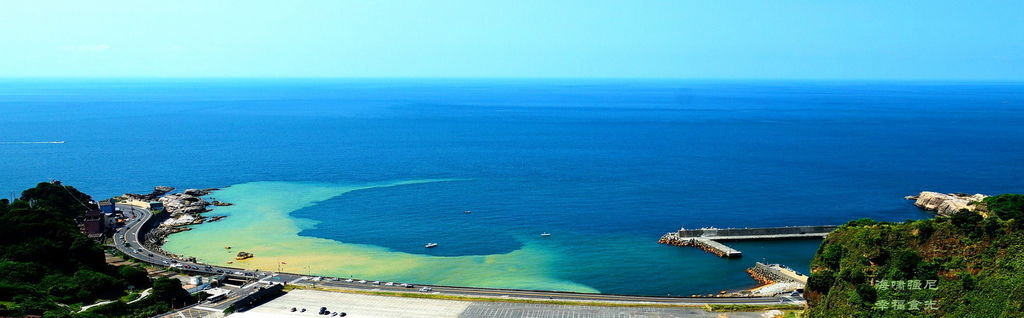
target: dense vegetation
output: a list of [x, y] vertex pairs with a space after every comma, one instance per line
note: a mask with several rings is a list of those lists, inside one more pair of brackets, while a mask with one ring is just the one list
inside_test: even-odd
[[812, 262], [812, 274], [808, 282], [806, 296], [809, 302], [808, 317], [1023, 317], [1024, 310], [1024, 195], [1008, 194], [987, 198], [977, 210], [981, 213], [964, 210], [951, 216], [899, 223], [877, 222], [865, 219], [851, 222], [834, 231], [822, 244]]
[[40, 183], [37, 187], [24, 191], [19, 199], [12, 202], [0, 199], [0, 316], [44, 315], [48, 317], [72, 316], [77, 307], [90, 304], [100, 299], [115, 299], [131, 288], [138, 289], [153, 286], [154, 292], [147, 299], [128, 305], [120, 302], [95, 308], [78, 316], [98, 317], [121, 316], [149, 316], [169, 310], [172, 305], [181, 305], [192, 300], [182, 288], [178, 280], [168, 279], [151, 282], [144, 269], [136, 266], [116, 267], [106, 264], [102, 246], [80, 233], [76, 221], [88, 209], [91, 198], [72, 187], [53, 183]]

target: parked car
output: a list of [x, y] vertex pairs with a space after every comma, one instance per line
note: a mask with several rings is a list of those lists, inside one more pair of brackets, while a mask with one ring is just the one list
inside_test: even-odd
[[428, 292], [432, 291], [432, 288], [430, 287], [424, 287], [419, 290], [422, 292]]

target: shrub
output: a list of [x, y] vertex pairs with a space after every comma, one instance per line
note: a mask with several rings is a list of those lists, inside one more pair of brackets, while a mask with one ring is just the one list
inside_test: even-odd
[[1007, 220], [1013, 219], [1020, 220], [1024, 220], [1024, 194], [1004, 194], [990, 197], [983, 200], [988, 210], [1002, 219]]

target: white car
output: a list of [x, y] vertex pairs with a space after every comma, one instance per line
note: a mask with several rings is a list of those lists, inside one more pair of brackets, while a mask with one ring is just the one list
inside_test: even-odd
[[359, 280], [358, 283], [362, 284], [366, 284], [368, 282], [365, 280]]
[[387, 286], [392, 286], [396, 285], [392, 282], [388, 282], [383, 285]]
[[353, 279], [347, 279], [344, 281], [350, 283], [354, 281]]
[[424, 287], [419, 290], [422, 292], [428, 292], [432, 291], [432, 288], [430, 287]]
[[371, 284], [378, 285], [382, 284], [381, 283], [380, 281], [374, 281], [372, 282], [371, 283]]

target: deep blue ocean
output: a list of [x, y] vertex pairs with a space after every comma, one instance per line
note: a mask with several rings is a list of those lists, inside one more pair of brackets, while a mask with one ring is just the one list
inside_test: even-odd
[[[454, 177], [467, 180], [355, 191], [292, 214], [323, 222], [303, 235], [382, 246], [399, 251], [445, 256], [508, 253], [523, 245], [515, 237], [543, 232], [557, 233], [569, 256], [584, 261], [616, 258], [593, 246], [612, 244], [634, 246], [646, 256], [626, 255], [604, 266], [589, 264], [586, 271], [566, 271], [557, 275], [606, 292], [644, 294], [688, 294], [754, 285], [742, 270], [757, 261], [779, 262], [805, 271], [818, 241], [750, 242], [730, 244], [747, 254], [739, 260], [724, 260], [693, 249], [656, 245], [659, 235], [684, 227], [743, 227], [836, 224], [863, 217], [892, 221], [930, 217], [902, 198], [923, 190], [995, 194], [1024, 191], [1024, 83], [689, 81], [649, 80], [96, 80], [7, 80], [0, 80], [0, 196], [8, 197], [43, 180], [59, 179], [99, 198], [130, 192], [148, 192], [155, 184], [187, 188], [217, 187], [256, 181], [301, 181], [355, 183]], [[423, 250], [421, 237], [444, 237], [453, 243], [437, 249]], [[437, 217], [472, 209], [474, 218]], [[66, 141], [62, 144], [26, 144], [40, 141]]]

